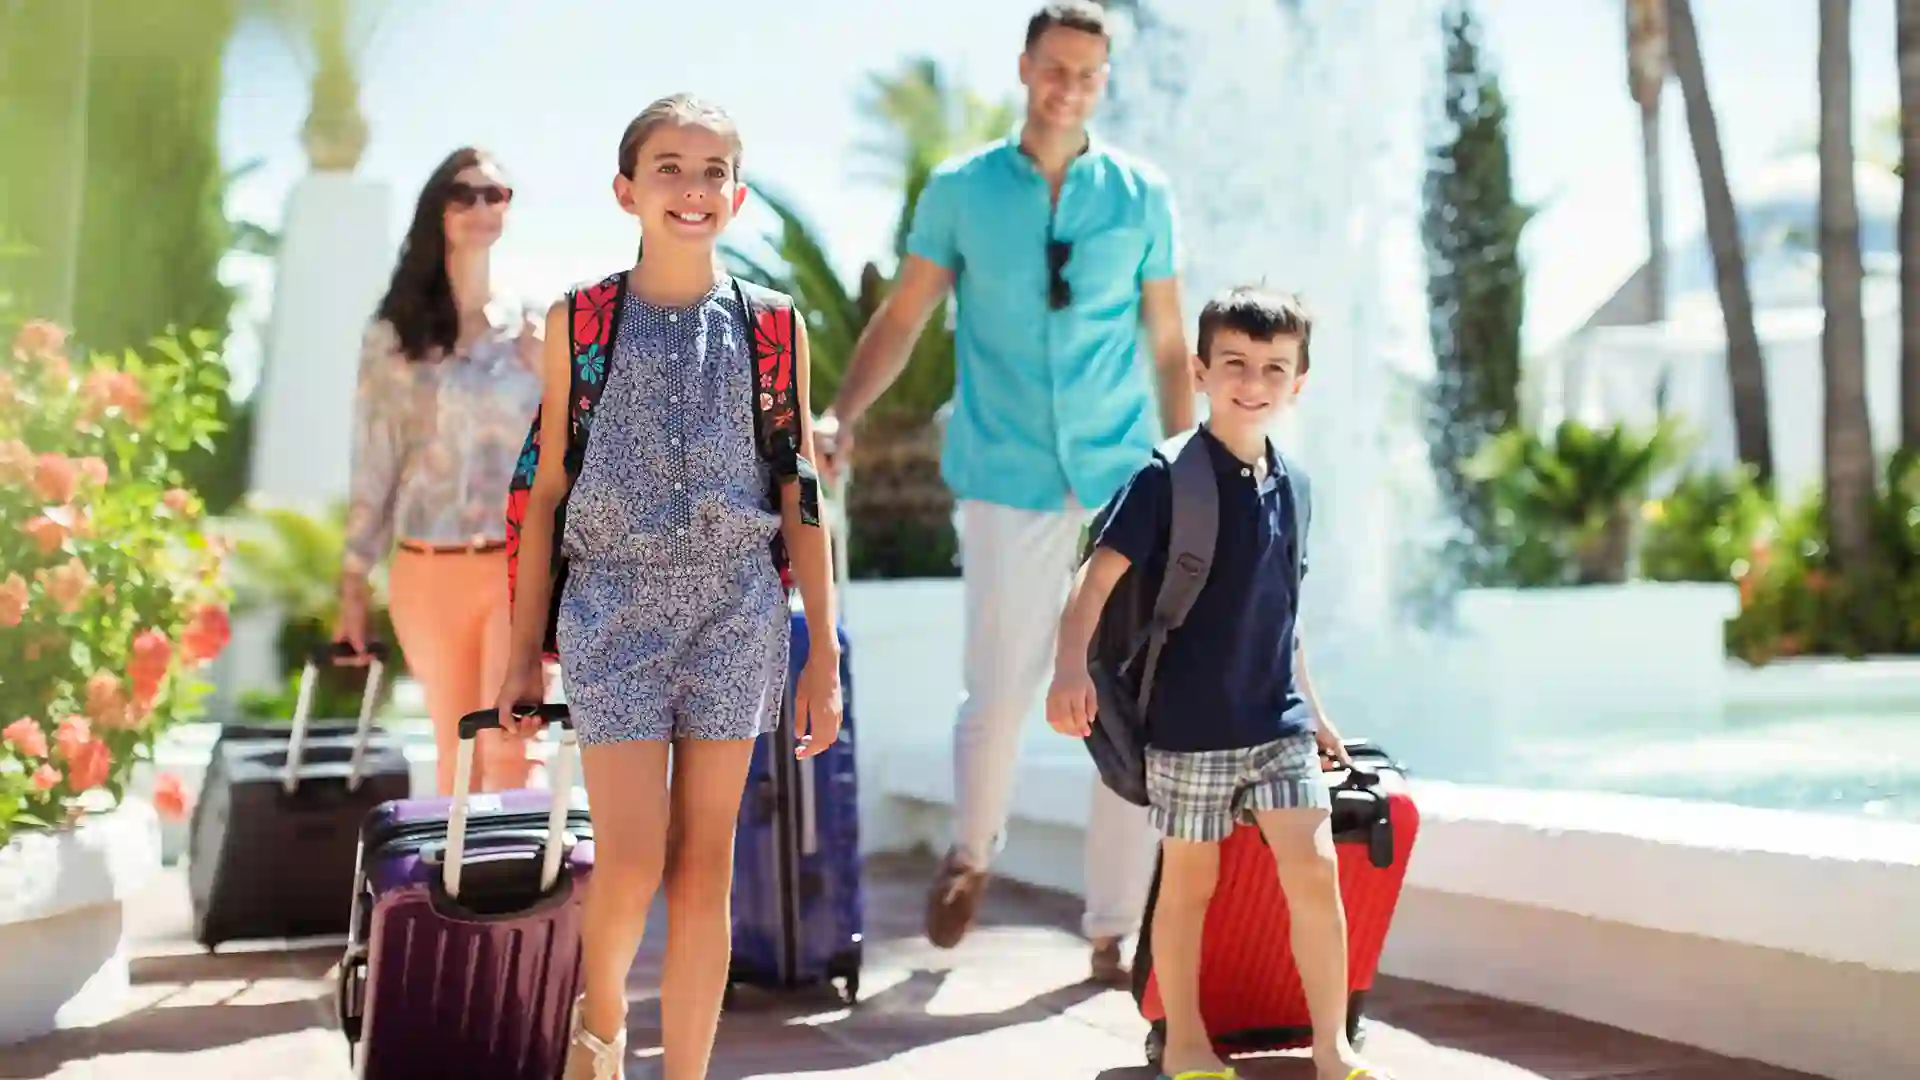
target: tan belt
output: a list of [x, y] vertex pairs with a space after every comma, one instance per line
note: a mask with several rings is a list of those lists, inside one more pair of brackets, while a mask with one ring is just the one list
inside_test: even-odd
[[485, 540], [478, 540], [463, 544], [434, 544], [413, 540], [401, 540], [398, 545], [401, 550], [424, 555], [471, 555], [488, 554], [505, 550], [506, 546], [505, 541]]

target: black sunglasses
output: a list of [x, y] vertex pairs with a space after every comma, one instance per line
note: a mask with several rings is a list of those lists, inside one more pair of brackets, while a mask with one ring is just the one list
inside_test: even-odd
[[1051, 309], [1057, 311], [1062, 310], [1072, 303], [1072, 292], [1063, 272], [1072, 252], [1072, 242], [1049, 239], [1047, 243], [1047, 252], [1049, 271], [1048, 302]]
[[483, 201], [492, 206], [510, 203], [513, 194], [512, 189], [496, 185], [472, 185], [462, 182], [454, 182], [448, 186], [447, 197], [448, 203], [462, 208], [470, 208]]

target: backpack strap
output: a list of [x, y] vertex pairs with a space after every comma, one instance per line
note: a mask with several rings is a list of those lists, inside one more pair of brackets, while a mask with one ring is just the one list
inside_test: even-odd
[[[568, 412], [568, 442], [562, 461], [569, 488], [582, 467], [593, 408], [603, 392], [626, 289], [626, 274], [623, 270], [596, 283], [567, 291], [570, 370]], [[507, 492], [506, 519], [507, 572], [509, 596], [518, 595], [520, 541], [529, 499], [542, 451], [541, 442], [542, 411], [536, 408]], [[565, 526], [566, 500], [564, 496], [555, 511], [549, 566], [552, 584], [547, 624], [543, 636], [543, 653], [549, 657], [557, 656], [556, 615], [567, 572], [561, 541]]]
[[1164, 442], [1157, 453], [1169, 462], [1171, 498], [1167, 560], [1147, 629], [1147, 650], [1138, 699], [1142, 717], [1150, 703], [1159, 654], [1169, 633], [1181, 626], [1208, 579], [1217, 541], [1219, 522], [1218, 483], [1206, 441], [1191, 431]]
[[596, 283], [569, 291], [569, 340], [572, 363], [570, 375], [569, 436], [565, 462], [569, 482], [577, 477], [583, 465], [593, 412], [604, 390], [611, 367], [611, 360], [627, 289], [628, 272], [622, 270]]
[[1295, 460], [1281, 452], [1269, 441], [1269, 446], [1284, 471], [1291, 498], [1290, 517], [1292, 537], [1291, 563], [1296, 589], [1296, 597], [1305, 572], [1305, 553], [1312, 512], [1311, 486], [1308, 474]]
[[734, 277], [735, 292], [747, 319], [752, 371], [754, 434], [759, 453], [773, 473], [777, 508], [779, 484], [797, 479], [800, 485], [800, 519], [805, 525], [820, 525], [819, 479], [814, 465], [799, 453], [801, 430], [797, 384], [795, 306], [789, 295]]

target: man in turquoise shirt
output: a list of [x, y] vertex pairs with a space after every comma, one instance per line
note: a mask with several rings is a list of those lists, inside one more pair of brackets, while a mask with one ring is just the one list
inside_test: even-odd
[[[1086, 123], [1107, 83], [1109, 38], [1103, 9], [1084, 0], [1046, 4], [1030, 21], [1019, 70], [1028, 95], [1025, 121], [1017, 135], [956, 157], [938, 166], [919, 199], [895, 289], [869, 322], [848, 364], [836, 399], [814, 428], [829, 473], [850, 453], [858, 419], [899, 375], [929, 315], [951, 288], [956, 295], [957, 380], [941, 468], [958, 504], [966, 610], [963, 702], [955, 723], [955, 825], [953, 843], [928, 897], [927, 936], [949, 948], [969, 929], [1008, 815], [1024, 720], [1039, 701], [1052, 660], [1055, 628], [1076, 563], [1083, 525], [1146, 459], [1159, 438], [1193, 425], [1191, 375], [1178, 294], [1175, 214], [1165, 177], [1089, 134]], [[1119, 941], [1137, 927], [1155, 847], [1144, 813], [1094, 781], [1086, 842], [1086, 933], [1093, 943], [1093, 976], [1111, 983], [1127, 978]]]

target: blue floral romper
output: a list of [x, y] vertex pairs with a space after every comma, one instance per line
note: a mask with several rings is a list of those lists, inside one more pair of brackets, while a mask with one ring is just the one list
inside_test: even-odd
[[562, 546], [570, 567], [555, 626], [566, 693], [581, 743], [680, 739], [752, 739], [777, 724], [788, 671], [790, 622], [787, 595], [768, 551], [782, 519], [767, 503], [770, 477], [754, 445], [750, 348], [745, 318], [731, 280], [723, 276], [705, 298], [687, 307], [664, 308], [625, 294], [613, 354], [581, 470], [568, 497]]

